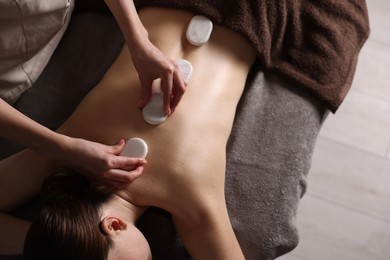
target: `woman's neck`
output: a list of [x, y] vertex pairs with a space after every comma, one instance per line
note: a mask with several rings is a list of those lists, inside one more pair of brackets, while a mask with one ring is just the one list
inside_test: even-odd
[[139, 218], [144, 212], [146, 208], [136, 206], [123, 198], [120, 195], [116, 194], [112, 194], [106, 203], [104, 204], [103, 209], [103, 215], [115, 215], [125, 220], [135, 224]]

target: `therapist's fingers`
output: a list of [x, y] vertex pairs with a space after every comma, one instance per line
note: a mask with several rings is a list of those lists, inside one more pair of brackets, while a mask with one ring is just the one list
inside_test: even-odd
[[145, 165], [148, 162], [143, 158], [138, 158], [122, 156], [118, 156], [112, 155], [114, 157], [110, 161], [109, 169], [120, 169], [126, 171], [130, 171], [135, 169], [136, 167]]
[[125, 143], [124, 139], [120, 139], [118, 143], [110, 147], [109, 155], [108, 168], [111, 169], [121, 169], [127, 171], [132, 170], [138, 166], [145, 165], [147, 161], [143, 158], [136, 158], [132, 157], [122, 156], [120, 154], [124, 148], [125, 144]]
[[109, 146], [108, 151], [109, 154], [118, 155], [121, 153], [125, 145], [125, 141], [124, 139], [120, 139], [116, 144]]
[[121, 189], [125, 187], [135, 180], [137, 178], [142, 175], [142, 174], [144, 167], [140, 166], [131, 171], [127, 171], [118, 169], [113, 169], [107, 172], [104, 177], [104, 183], [107, 185], [116, 189]]
[[103, 178], [106, 183], [110, 181], [129, 183], [142, 174], [143, 166], [148, 162], [143, 158], [138, 158], [123, 156], [120, 155], [125, 145], [124, 139], [121, 139], [114, 145], [108, 147], [108, 153], [106, 169], [107, 169], [103, 174]]
[[178, 105], [180, 101], [186, 90], [186, 88], [187, 82], [185, 81], [181, 72], [178, 68], [174, 73], [173, 81], [172, 98], [170, 102], [171, 113], [173, 113], [173, 112]]
[[140, 78], [141, 88], [141, 98], [138, 104], [138, 107], [142, 109], [144, 107], [147, 105], [150, 99], [152, 90], [153, 79], [144, 78]]
[[171, 115], [171, 106], [170, 106], [172, 98], [174, 71], [178, 69], [178, 67], [176, 63], [172, 63], [172, 67], [171, 65], [167, 70], [165, 75], [161, 79], [161, 89], [163, 93], [163, 105], [164, 111], [167, 116]]

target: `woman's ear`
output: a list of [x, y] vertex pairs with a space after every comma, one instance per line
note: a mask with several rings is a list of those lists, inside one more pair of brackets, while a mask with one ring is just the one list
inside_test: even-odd
[[104, 233], [105, 234], [109, 236], [113, 236], [117, 234], [117, 232], [124, 230], [126, 230], [127, 226], [127, 224], [121, 219], [117, 217], [111, 216], [107, 216], [103, 218], [100, 224], [101, 228]]

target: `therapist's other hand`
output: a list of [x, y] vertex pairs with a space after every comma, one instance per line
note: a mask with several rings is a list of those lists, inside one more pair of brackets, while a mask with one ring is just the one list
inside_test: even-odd
[[143, 171], [143, 167], [146, 163], [146, 160], [142, 158], [132, 158], [124, 156], [119, 156], [124, 147], [125, 141], [121, 140], [116, 144], [111, 146], [85, 140], [84, 139], [68, 138], [64, 144], [59, 155], [56, 155], [56, 161], [60, 164], [68, 167], [76, 171], [94, 181], [113, 188], [116, 189], [120, 189], [125, 187], [141, 175]]
[[139, 103], [139, 107], [142, 108], [147, 105], [151, 96], [152, 84], [155, 79], [161, 79], [161, 88], [163, 93], [164, 99], [163, 103], [165, 114], [169, 116], [173, 113], [175, 109], [178, 105], [186, 89], [186, 82], [175, 60], [168, 57], [153, 45], [149, 40], [145, 40], [145, 42], [138, 47], [131, 50], [132, 59], [135, 67], [138, 73], [142, 89], [142, 95]]

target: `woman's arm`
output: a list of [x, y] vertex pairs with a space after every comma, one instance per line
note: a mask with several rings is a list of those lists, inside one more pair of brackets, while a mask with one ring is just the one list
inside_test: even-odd
[[138, 73], [141, 85], [142, 92], [141, 99], [138, 107], [142, 108], [148, 103], [151, 95], [151, 87], [154, 80], [161, 77], [161, 87], [164, 94], [164, 110], [167, 115], [171, 115], [179, 103], [186, 89], [186, 84], [176, 62], [163, 53], [151, 43], [148, 37], [148, 33], [139, 18], [133, 1], [125, 0], [105, 0], [116, 19], [124, 35], [128, 47], [131, 54], [134, 65]]
[[26, 150], [0, 161], [0, 249], [0, 255], [18, 255], [22, 254], [24, 238], [30, 225], [28, 221], [19, 219], [8, 214], [30, 201], [33, 197], [37, 195], [46, 176], [47, 172], [52, 172], [54, 169], [50, 163], [38, 154], [31, 150]]
[[139, 176], [140, 172], [133, 170], [142, 163], [140, 159], [130, 158], [118, 156], [124, 147], [124, 141], [122, 140], [115, 145], [109, 146], [80, 139], [71, 138], [67, 136], [59, 134], [43, 126], [32, 120], [18, 111], [1, 99], [0, 100], [0, 136], [13, 140], [30, 148], [48, 158], [56, 161], [60, 164], [68, 166], [93, 179], [117, 188], [121, 188]]
[[197, 221], [189, 221], [190, 218], [182, 219], [172, 216], [178, 233], [181, 239], [190, 253], [193, 259], [233, 260], [245, 259], [239, 244], [236, 238], [227, 214], [226, 207], [219, 207], [216, 206], [204, 211]]
[[32, 222], [26, 221], [0, 212], [0, 255], [21, 255], [23, 252], [24, 240], [28, 230]]

